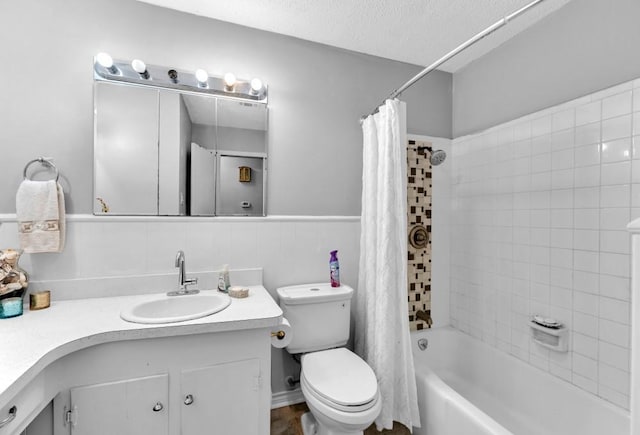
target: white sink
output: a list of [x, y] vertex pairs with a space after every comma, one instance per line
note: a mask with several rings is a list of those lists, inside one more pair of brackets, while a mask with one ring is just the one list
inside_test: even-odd
[[134, 323], [149, 324], [170, 323], [191, 320], [207, 316], [222, 311], [230, 305], [231, 301], [229, 296], [222, 293], [211, 291], [206, 292], [193, 295], [167, 296], [165, 295], [160, 298], [140, 303], [121, 311], [120, 315], [122, 319]]

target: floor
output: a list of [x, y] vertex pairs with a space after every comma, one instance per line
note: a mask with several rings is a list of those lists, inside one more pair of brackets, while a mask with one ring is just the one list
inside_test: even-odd
[[[271, 435], [303, 435], [302, 429], [300, 425], [300, 417], [303, 413], [308, 411], [307, 405], [303, 403], [274, 409], [271, 412]], [[405, 427], [395, 422], [392, 430], [384, 430], [381, 432], [377, 431], [374, 424], [364, 431], [365, 435], [374, 435], [378, 434], [389, 435], [405, 435], [410, 434], [409, 430]]]

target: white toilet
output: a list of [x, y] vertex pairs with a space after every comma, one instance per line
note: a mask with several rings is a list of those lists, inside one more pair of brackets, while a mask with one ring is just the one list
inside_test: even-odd
[[350, 324], [350, 305], [353, 289], [345, 285], [333, 289], [328, 283], [318, 283], [284, 287], [277, 289], [281, 307], [292, 328], [292, 340], [286, 349], [290, 354], [301, 354], [301, 389], [311, 413], [306, 413], [302, 417], [304, 435], [339, 435], [360, 434], [375, 420], [381, 409], [381, 402], [375, 374], [365, 361], [349, 350], [343, 347], [348, 341]]

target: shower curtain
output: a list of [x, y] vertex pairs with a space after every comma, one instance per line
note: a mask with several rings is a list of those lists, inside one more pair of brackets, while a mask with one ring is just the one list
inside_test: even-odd
[[407, 288], [407, 256], [406, 123], [406, 105], [398, 100], [387, 100], [379, 109], [378, 113], [365, 119], [363, 123], [363, 178], [359, 278], [356, 299], [355, 351], [372, 367], [377, 377], [382, 401], [382, 410], [375, 422], [378, 430], [391, 429], [394, 420], [410, 428], [420, 426], [417, 399], [416, 384], [409, 332]]

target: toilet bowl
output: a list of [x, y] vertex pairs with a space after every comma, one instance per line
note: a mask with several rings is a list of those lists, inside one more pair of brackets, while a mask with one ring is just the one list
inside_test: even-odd
[[307, 416], [303, 421], [304, 435], [341, 435], [362, 434], [364, 429], [371, 425], [380, 412], [381, 403], [376, 378], [371, 368], [359, 357], [345, 348], [337, 348], [302, 355], [301, 389], [313, 417]]
[[291, 324], [293, 338], [286, 348], [291, 355], [301, 355], [301, 370], [300, 381], [302, 392], [310, 411], [301, 417], [304, 435], [360, 435], [379, 415], [381, 408], [381, 401], [375, 374], [365, 361], [344, 347], [348, 343], [350, 319], [350, 301], [354, 290], [348, 286], [332, 287], [327, 283], [315, 283], [278, 288], [277, 292], [284, 315]]

